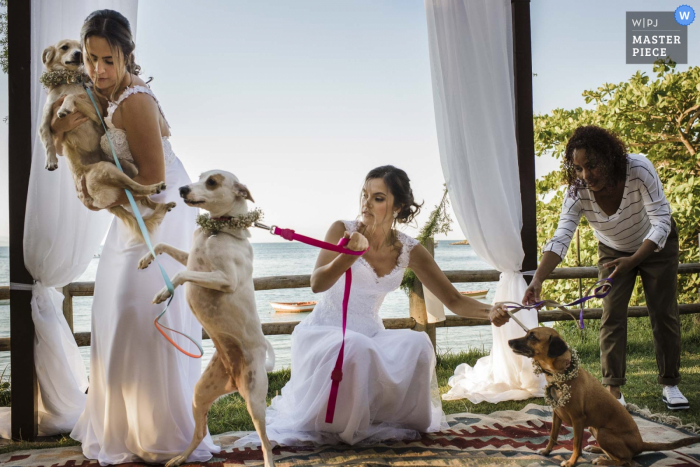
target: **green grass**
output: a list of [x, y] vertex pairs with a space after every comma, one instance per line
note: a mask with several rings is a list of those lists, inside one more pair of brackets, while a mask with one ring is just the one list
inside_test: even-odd
[[[641, 407], [647, 407], [653, 412], [668, 412], [661, 400], [661, 386], [656, 383], [657, 370], [651, 333], [647, 318], [630, 319], [628, 334], [628, 345], [627, 384], [622, 388], [626, 400]], [[700, 423], [700, 325], [693, 324], [692, 317], [684, 317], [683, 322], [681, 374], [682, 378], [681, 388], [691, 404], [691, 410], [672, 412], [686, 422]], [[254, 429], [243, 400], [237, 393], [219, 399], [212, 407], [209, 414], [209, 429], [212, 434], [234, 431], [245, 431]], [[568, 344], [578, 350], [583, 366], [595, 376], [600, 377], [599, 348], [596, 322], [591, 321], [583, 332], [569, 325], [562, 325], [557, 327]], [[503, 410], [519, 410], [530, 403], [545, 404], [542, 398], [522, 401], [508, 401], [497, 404], [484, 403], [474, 404], [466, 400], [452, 401], [443, 401], [443, 408], [446, 414], [465, 412], [488, 413]], [[441, 394], [449, 391], [448, 380], [453, 374], [455, 367], [461, 363], [473, 364], [485, 354], [481, 351], [474, 350], [457, 354], [449, 353], [439, 355], [437, 365], [438, 382]], [[0, 453], [19, 450], [78, 445], [74, 440], [64, 437], [51, 442], [33, 443], [21, 442], [0, 446]], [[289, 368], [269, 374], [268, 403], [278, 393], [290, 378]]]

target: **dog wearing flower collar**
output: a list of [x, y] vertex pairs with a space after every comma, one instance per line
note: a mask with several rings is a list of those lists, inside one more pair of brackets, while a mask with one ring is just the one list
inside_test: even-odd
[[[201, 442], [207, 431], [207, 417], [210, 406], [219, 397], [237, 390], [245, 400], [256, 430], [261, 440], [266, 467], [274, 466], [271, 445], [266, 434], [265, 417], [268, 382], [266, 373], [274, 368], [274, 353], [270, 344], [264, 337], [256, 307], [253, 279], [253, 249], [248, 239], [251, 235], [247, 229], [261, 216], [259, 211], [248, 211], [247, 201], [253, 201], [250, 191], [231, 172], [211, 171], [201, 175], [199, 181], [178, 189], [186, 205], [198, 207], [209, 212], [210, 216], [200, 216], [198, 220], [199, 227], [194, 234], [192, 250], [188, 253], [162, 243], [154, 247], [156, 254], [166, 253], [188, 268], [172, 277], [172, 283], [175, 288], [186, 283], [186, 297], [192, 311], [214, 342], [216, 352], [194, 388], [193, 411], [196, 425], [192, 441], [186, 451], [169, 462], [168, 467], [181, 465]], [[160, 303], [169, 298], [170, 292], [165, 287], [154, 297], [154, 303]], [[146, 268], [154, 259], [149, 252], [139, 263], [139, 269]]]
[[643, 441], [637, 425], [631, 415], [599, 381], [579, 365], [578, 357], [575, 351], [569, 347], [554, 329], [546, 327], [538, 327], [528, 331], [523, 338], [509, 340], [508, 344], [516, 354], [532, 358], [536, 373], [544, 373], [548, 384], [545, 389], [545, 399], [553, 408], [552, 427], [548, 446], [539, 453], [546, 456], [555, 448], [562, 421], [573, 428], [574, 434], [573, 452], [569, 460], [560, 463], [564, 467], [573, 467], [581, 455], [584, 428], [588, 428], [596, 439], [600, 447], [589, 446], [585, 451], [606, 454], [594, 460], [593, 464], [600, 465], [631, 466], [633, 457], [645, 451], [657, 451], [670, 450], [700, 442], [700, 437], [690, 437], [667, 443], [652, 443]]

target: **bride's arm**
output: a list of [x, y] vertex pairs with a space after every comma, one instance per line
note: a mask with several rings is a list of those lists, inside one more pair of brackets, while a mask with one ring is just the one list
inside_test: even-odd
[[409, 262], [409, 268], [413, 270], [420, 281], [426, 287], [451, 311], [460, 316], [472, 318], [490, 319], [496, 327], [506, 323], [509, 317], [498, 304], [492, 307], [459, 293], [439, 267], [432, 256], [422, 245], [418, 244], [412, 249]]
[[[139, 172], [134, 181], [143, 185], [150, 185], [165, 181], [165, 162], [161, 136], [160, 117], [160, 111], [156, 102], [150, 95], [143, 93], [136, 93], [123, 101], [119, 106], [129, 148]], [[112, 206], [120, 205], [128, 203], [127, 195], [123, 192]]]
[[[331, 288], [340, 277], [360, 257], [355, 255], [345, 254], [341, 254], [327, 250], [320, 250], [313, 272], [310, 279], [312, 292], [317, 293], [323, 292]], [[333, 244], [337, 244], [341, 238], [347, 234], [343, 221], [336, 221], [329, 229], [325, 237], [325, 241]], [[364, 236], [355, 231], [350, 238], [350, 242], [346, 247], [351, 250], [360, 251], [368, 248], [368, 243]]]

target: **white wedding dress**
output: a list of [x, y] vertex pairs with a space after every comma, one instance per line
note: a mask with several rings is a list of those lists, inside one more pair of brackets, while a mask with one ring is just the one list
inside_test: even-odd
[[[344, 363], [333, 424], [324, 423], [331, 383], [330, 378], [342, 340], [342, 302], [345, 284], [344, 274], [328, 291], [323, 293], [313, 312], [294, 329], [291, 341], [292, 351], [291, 378], [266, 411], [267, 433], [271, 442], [283, 445], [297, 445], [308, 441], [317, 444], [358, 443], [367, 444], [390, 440], [415, 439], [423, 432], [434, 432], [447, 427], [439, 396], [435, 367], [436, 360], [432, 345], [426, 333], [409, 330], [385, 330], [378, 312], [385, 296], [399, 287], [412, 249], [418, 242], [399, 231], [402, 248], [395, 269], [380, 278], [362, 257], [352, 265], [352, 286], [349, 300]], [[257, 434], [243, 437], [235, 445], [240, 447], [260, 443]], [[351, 233], [356, 230], [357, 221], [346, 221], [346, 230]]]
[[[103, 464], [134, 462], [164, 463], [183, 452], [191, 441], [194, 430], [192, 407], [193, 388], [201, 373], [201, 361], [185, 356], [163, 338], [152, 323], [164, 305], [152, 305], [153, 298], [164, 285], [159, 268], [154, 264], [144, 270], [137, 270], [138, 260], [149, 251], [142, 241], [133, 239], [122, 222], [114, 218], [102, 251], [96, 277], [92, 314], [92, 331], [89, 388], [85, 409], [70, 436], [81, 442], [84, 455]], [[177, 201], [177, 207], [167, 214], [159, 228], [151, 237], [153, 244], [164, 242], [189, 252], [198, 209], [185, 206], [178, 194], [178, 188], [191, 182], [184, 168], [173, 152], [168, 139], [163, 137], [163, 144], [166, 166], [166, 191], [151, 197], [158, 202]], [[162, 322], [200, 341], [202, 333], [200, 325], [189, 309], [182, 289], [177, 292]], [[116, 102], [110, 103], [105, 121], [119, 159], [132, 160], [125, 132], [112, 126], [111, 118], [119, 103], [134, 93], [146, 93], [155, 98], [148, 87], [134, 86], [126, 89]], [[218, 449], [208, 435], [187, 461], [207, 461]], [[170, 277], [185, 268], [165, 254], [158, 258]], [[178, 336], [173, 336], [181, 347], [191, 350], [192, 344]], [[103, 135], [102, 148], [111, 155], [107, 139]], [[142, 215], [151, 212], [141, 206]]]

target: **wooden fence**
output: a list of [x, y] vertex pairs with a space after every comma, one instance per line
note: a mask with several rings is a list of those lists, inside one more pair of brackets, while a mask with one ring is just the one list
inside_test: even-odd
[[[413, 290], [409, 295], [409, 317], [384, 319], [384, 324], [387, 329], [411, 329], [427, 332], [435, 346], [435, 329], [439, 327], [455, 327], [489, 325], [489, 321], [485, 319], [464, 318], [457, 316], [447, 316], [445, 321], [433, 324], [428, 323], [421, 283], [417, 283]], [[264, 277], [254, 279], [255, 291], [282, 289], [289, 289], [310, 287], [310, 275], [293, 275]], [[72, 298], [78, 296], [92, 296], [94, 292], [94, 282], [76, 282], [68, 285], [61, 290], [64, 295], [63, 312], [69, 326], [73, 331], [73, 311]], [[444, 272], [452, 283], [492, 282], [498, 281], [500, 274], [497, 270], [458, 270]], [[556, 268], [549, 278], [555, 280], [578, 279], [598, 279], [598, 270], [594, 267]], [[299, 321], [282, 322], [263, 323], [262, 327], [264, 335], [290, 335]], [[568, 314], [560, 311], [539, 311], [539, 322], [547, 322], [569, 320], [574, 318]], [[700, 274], [700, 263], [679, 264], [679, 274]], [[680, 314], [700, 314], [700, 303], [679, 304]], [[90, 346], [91, 332], [79, 332], [74, 334], [78, 346]], [[585, 308], [584, 319], [600, 319], [602, 315], [602, 308]], [[647, 307], [630, 307], [628, 313], [629, 317], [640, 317], [649, 315]], [[10, 338], [0, 338], [0, 351], [10, 351]], [[9, 287], [3, 285], [0, 289], [0, 300], [9, 300], [10, 296]], [[208, 335], [203, 331], [203, 339], [209, 339]]]

